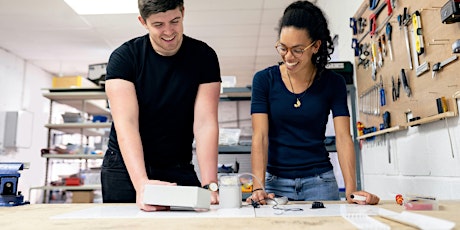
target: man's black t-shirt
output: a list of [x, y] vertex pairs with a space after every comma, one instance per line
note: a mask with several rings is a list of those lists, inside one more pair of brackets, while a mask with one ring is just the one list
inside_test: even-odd
[[[194, 106], [199, 84], [221, 81], [220, 70], [216, 53], [207, 44], [184, 35], [181, 47], [174, 56], [161, 56], [153, 50], [148, 34], [124, 43], [112, 53], [108, 62], [106, 79], [123, 79], [133, 83], [136, 90], [139, 107], [139, 129], [146, 163], [155, 167], [166, 167], [178, 164], [187, 164], [191, 162], [192, 154]], [[109, 149], [120, 152], [115, 128], [117, 124], [113, 124], [110, 135]]]

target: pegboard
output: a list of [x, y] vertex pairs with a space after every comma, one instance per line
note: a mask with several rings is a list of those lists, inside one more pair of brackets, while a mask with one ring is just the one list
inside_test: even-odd
[[[390, 59], [388, 38], [386, 43], [387, 55], [383, 55], [383, 65], [378, 67], [379, 55], [377, 51], [377, 68], [375, 78], [371, 77], [373, 72], [371, 63], [366, 67], [359, 57], [355, 57], [359, 119], [366, 127], [376, 126], [378, 130], [383, 121], [382, 114], [387, 110], [391, 116], [391, 127], [398, 126], [406, 126], [408, 122], [408, 116], [426, 118], [438, 114], [437, 98], [445, 97], [448, 111], [458, 114], [456, 101], [452, 96], [460, 90], [460, 58], [452, 50], [452, 44], [460, 38], [460, 23], [442, 24], [440, 10], [447, 0], [414, 0], [400, 1], [390, 1], [395, 2], [396, 6], [388, 20], [392, 27], [392, 37], [391, 41], [393, 60]], [[376, 11], [369, 9], [369, 1], [365, 0], [354, 16], [355, 19], [366, 18], [362, 33], [357, 32], [353, 37], [363, 47], [370, 45], [367, 49], [369, 53], [364, 60], [370, 60], [372, 55], [372, 45], [373, 41], [378, 49], [378, 39], [383, 34], [387, 37], [386, 31], [387, 7], [383, 8], [381, 12], [376, 18], [376, 28], [381, 28], [373, 36], [369, 34], [365, 35], [370, 29], [370, 15]], [[423, 38], [424, 51], [420, 56], [415, 52], [414, 27], [411, 19], [407, 33], [411, 51], [413, 69], [409, 68], [409, 58], [406, 44], [404, 28], [399, 26], [398, 15], [402, 15], [405, 7], [409, 10], [407, 12], [411, 17], [417, 10], [420, 14], [421, 33]], [[393, 102], [392, 95], [392, 76], [396, 86], [402, 69], [404, 69], [411, 92], [410, 96], [406, 95], [402, 81], [399, 90], [399, 98]], [[456, 60], [445, 66], [432, 77], [432, 68], [435, 63], [442, 62], [456, 55]], [[380, 79], [382, 79], [386, 102], [385, 106], [380, 106]], [[428, 63], [429, 70], [417, 76], [417, 70], [423, 70], [422, 66], [417, 68], [415, 58], [417, 58], [419, 64]], [[388, 1], [380, 0], [377, 8]]]

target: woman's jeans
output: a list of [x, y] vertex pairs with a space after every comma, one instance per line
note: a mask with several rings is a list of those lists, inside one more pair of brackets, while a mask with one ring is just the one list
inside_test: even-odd
[[338, 186], [332, 169], [330, 171], [317, 175], [310, 177], [290, 179], [278, 177], [267, 172], [265, 180], [266, 185], [265, 190], [266, 188], [267, 193], [274, 193], [277, 197], [281, 196], [285, 196], [290, 200], [307, 201], [330, 200], [340, 200]]

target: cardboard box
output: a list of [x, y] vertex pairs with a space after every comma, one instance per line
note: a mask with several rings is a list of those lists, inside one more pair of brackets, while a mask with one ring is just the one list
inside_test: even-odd
[[100, 86], [98, 86], [87, 78], [80, 76], [65, 76], [63, 77], [53, 77], [52, 82], [52, 88], [97, 88]]
[[91, 189], [90, 191], [72, 191], [72, 203], [93, 203], [94, 197], [94, 193]]

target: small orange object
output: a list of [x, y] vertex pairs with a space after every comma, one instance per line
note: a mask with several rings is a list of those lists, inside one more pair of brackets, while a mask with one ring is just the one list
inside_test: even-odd
[[364, 135], [364, 130], [363, 132], [364, 128], [364, 124], [363, 123], [358, 121], [356, 125], [358, 133], [358, 136], [360, 136]]
[[242, 184], [241, 187], [242, 192], [245, 193], [251, 193], [253, 189], [252, 190], [253, 186], [252, 184]]
[[395, 200], [396, 198], [396, 203], [400, 205], [403, 205], [403, 200], [404, 202], [403, 196], [401, 194], [397, 194], [399, 195], [396, 195]]
[[78, 177], [69, 177], [64, 179], [65, 181], [65, 185], [68, 186], [77, 186], [82, 185], [82, 182], [80, 178]]

